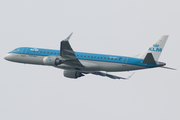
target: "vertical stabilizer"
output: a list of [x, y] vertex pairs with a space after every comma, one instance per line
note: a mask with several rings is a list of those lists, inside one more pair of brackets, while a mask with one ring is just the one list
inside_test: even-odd
[[168, 35], [164, 35], [160, 37], [155, 43], [150, 46], [148, 46], [150, 47], [136, 58], [140, 58], [145, 59], [146, 55], [149, 53], [151, 53], [155, 61], [157, 61], [159, 58], [161, 54], [163, 49], [168, 37]]

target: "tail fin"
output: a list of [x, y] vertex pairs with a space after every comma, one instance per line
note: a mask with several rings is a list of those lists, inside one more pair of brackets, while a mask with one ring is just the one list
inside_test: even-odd
[[168, 35], [164, 35], [162, 36], [153, 44], [145, 51], [136, 58], [140, 58], [145, 59], [146, 55], [149, 53], [151, 53], [155, 61], [158, 61], [159, 58], [163, 49], [166, 42], [168, 38]]

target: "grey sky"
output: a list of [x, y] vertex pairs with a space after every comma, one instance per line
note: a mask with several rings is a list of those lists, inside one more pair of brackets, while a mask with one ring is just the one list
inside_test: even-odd
[[[179, 61], [180, 27], [180, 9], [178, 0], [155, 0], [147, 1], [139, 0], [135, 1], [131, 0], [122, 1], [116, 0], [93, 0], [89, 1], [79, 0], [56, 0], [52, 1], [44, 0], [33, 0], [29, 1], [17, 0], [0, 0], [0, 44], [1, 48], [0, 53], [1, 58], [0, 63], [1, 67], [0, 72], [0, 120], [58, 120], [101, 120], [99, 119], [108, 120], [149, 120], [156, 119], [161, 120], [180, 119], [180, 98], [179, 93], [180, 89], [179, 85], [180, 83], [179, 70], [175, 71], [160, 68], [154, 69], [137, 71], [129, 81], [117, 80], [112, 80], [108, 78], [91, 75], [87, 75], [77, 80], [68, 79], [63, 76], [63, 70], [51, 67], [32, 65], [27, 65], [5, 61], [3, 57], [8, 52], [18, 47], [37, 47], [44, 48], [59, 49], [59, 42], [66, 37], [72, 32], [74, 33], [70, 40], [72, 48], [76, 51], [117, 55], [122, 55], [133, 56], [142, 52], [162, 35], [170, 35], [159, 61], [166, 62], [168, 66], [180, 69]], [[111, 74], [125, 77], [131, 74], [131, 72], [119, 72]]]

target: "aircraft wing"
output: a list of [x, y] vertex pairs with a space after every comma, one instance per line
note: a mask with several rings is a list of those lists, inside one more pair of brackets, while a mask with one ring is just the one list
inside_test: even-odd
[[61, 41], [60, 46], [60, 56], [63, 58], [64, 62], [63, 63], [65, 64], [79, 66], [79, 67], [83, 67], [83, 66], [76, 56], [74, 52], [69, 43], [69, 40], [72, 34], [72, 32], [65, 40]]
[[99, 75], [104, 77], [108, 77], [114, 79], [122, 79], [126, 80], [130, 78], [134, 73], [133, 73], [127, 78], [125, 78], [113, 75], [107, 73], [99, 72], [94, 72], [90, 74]]

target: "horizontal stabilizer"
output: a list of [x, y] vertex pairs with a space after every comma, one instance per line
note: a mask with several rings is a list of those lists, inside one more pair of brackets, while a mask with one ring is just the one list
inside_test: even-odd
[[175, 68], [165, 67], [161, 67], [164, 68], [172, 70], [177, 70]]
[[156, 64], [156, 63], [152, 54], [153, 53], [147, 53], [147, 54], [144, 59], [143, 63], [146, 64]]

